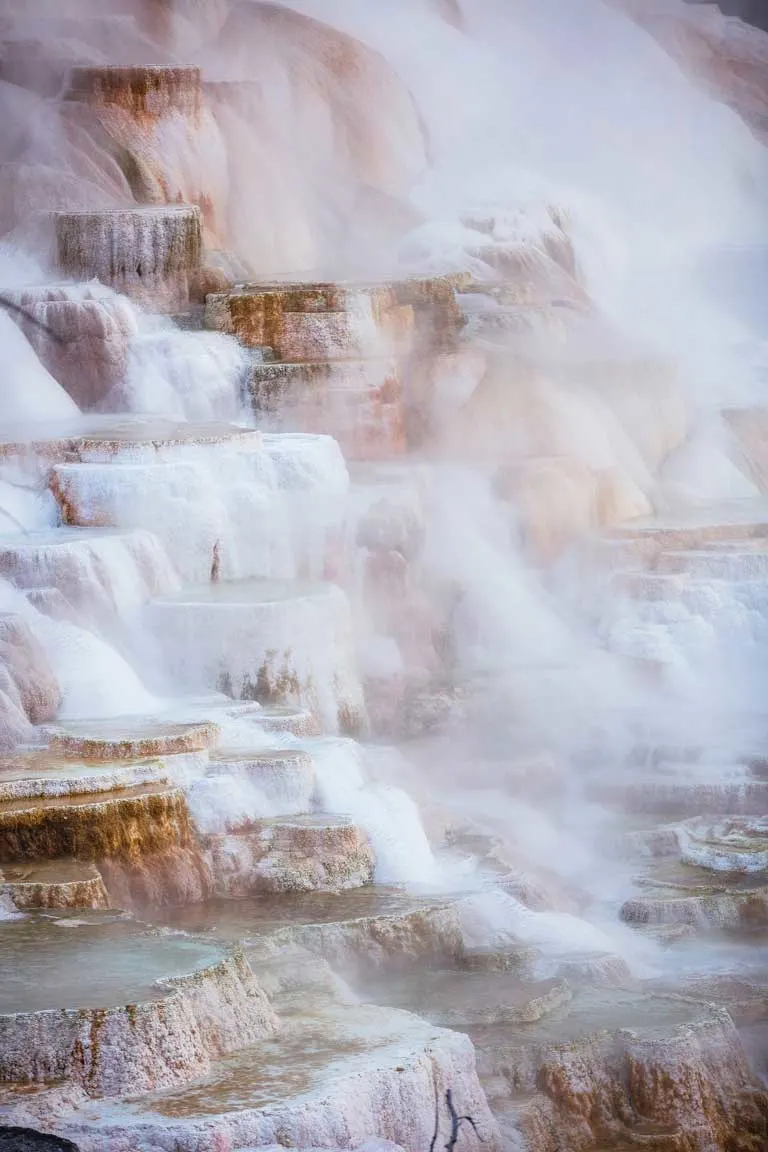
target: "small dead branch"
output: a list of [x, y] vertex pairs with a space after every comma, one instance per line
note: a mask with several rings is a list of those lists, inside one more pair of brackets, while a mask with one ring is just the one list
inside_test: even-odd
[[[484, 1142], [478, 1130], [474, 1120], [470, 1115], [459, 1115], [453, 1101], [452, 1089], [446, 1089], [445, 1100], [451, 1123], [449, 1140], [444, 1146], [446, 1152], [454, 1152], [459, 1136], [462, 1124], [467, 1123], [471, 1126], [479, 1142]], [[439, 1099], [436, 1088], [435, 1097], [435, 1126], [429, 1152], [435, 1152], [438, 1136], [440, 1119], [439, 1114]]]

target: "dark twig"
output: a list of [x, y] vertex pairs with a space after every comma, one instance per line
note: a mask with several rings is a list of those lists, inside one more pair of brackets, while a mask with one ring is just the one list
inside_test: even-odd
[[212, 562], [211, 566], [210, 579], [212, 583], [218, 583], [220, 579], [220, 540], [217, 540], [214, 545], [212, 555]]
[[479, 1141], [483, 1142], [473, 1118], [469, 1115], [459, 1116], [453, 1102], [452, 1092], [449, 1088], [446, 1092], [446, 1102], [451, 1119], [451, 1135], [449, 1141], [445, 1146], [446, 1152], [453, 1152], [458, 1140], [461, 1124], [468, 1121]]
[[51, 327], [31, 314], [28, 310], [15, 302], [4, 295], [0, 295], [0, 306], [4, 307], [10, 311], [15, 313], [21, 316], [30, 323], [43, 331], [56, 342], [62, 344], [66, 343], [65, 339]]

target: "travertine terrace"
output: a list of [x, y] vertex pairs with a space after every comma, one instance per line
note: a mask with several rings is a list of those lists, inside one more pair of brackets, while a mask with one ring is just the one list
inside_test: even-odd
[[[501, 181], [503, 204], [468, 185], [453, 221], [435, 212], [433, 187], [412, 188], [449, 145], [407, 83], [409, 53], [390, 63], [386, 20], [358, 40], [351, 9], [336, 27], [279, 4], [159, 1], [58, 11], [42, 0], [21, 16], [0, 0], [0, 90], [46, 125], [0, 157], [0, 259], [10, 368], [0, 379], [0, 500], [0, 1147], [112, 1152], [343, 1152], [765, 1152], [768, 1144], [768, 715], [759, 682], [768, 648], [768, 407], [732, 391], [700, 408], [669, 342], [659, 349], [622, 329], [610, 293], [591, 291], [589, 198], [559, 207], [550, 182]], [[768, 119], [768, 56], [748, 29], [652, 0], [618, 3], [764, 137]], [[413, 22], [449, 55], [473, 35], [467, 0], [414, 1]], [[666, 76], [673, 63], [623, 15], [614, 19]], [[36, 265], [3, 263], [12, 242]]]

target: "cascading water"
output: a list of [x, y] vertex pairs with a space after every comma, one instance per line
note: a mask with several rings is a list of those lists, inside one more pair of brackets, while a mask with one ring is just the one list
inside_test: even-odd
[[[639, 1140], [658, 1150], [758, 1149], [768, 1137], [764, 952], [768, 919], [764, 677], [768, 660], [766, 333], [755, 297], [765, 298], [768, 53], [760, 33], [678, 0], [319, 0], [123, 3], [17, 8], [0, 0], [0, 190], [0, 337], [0, 838], [0, 955], [6, 928], [70, 968], [50, 924], [97, 933], [109, 955], [130, 913], [218, 946], [246, 941], [168, 997], [168, 1045], [160, 1042], [155, 1006], [105, 1002], [107, 1045], [48, 1018], [46, 995], [28, 1024], [0, 999], [0, 1082], [38, 1082], [34, 1095], [0, 1092], [0, 1116], [70, 1135], [82, 1148], [353, 1147], [381, 1135], [414, 1152], [427, 1147], [446, 1087], [487, 1131], [464, 1125], [460, 1147], [622, 1149]], [[264, 1111], [264, 1037], [275, 1025], [268, 996], [283, 1024], [269, 1072], [282, 1127]], [[372, 1017], [321, 967], [326, 960], [377, 1008]], [[704, 65], [693, 46], [703, 34], [724, 48]], [[48, 1095], [49, 1080], [73, 1084], [71, 1101]], [[350, 1084], [364, 1083], [370, 1102], [352, 1109]], [[107, 1120], [89, 1096], [114, 1096]], [[749, 60], [736, 84], [735, 43]]]

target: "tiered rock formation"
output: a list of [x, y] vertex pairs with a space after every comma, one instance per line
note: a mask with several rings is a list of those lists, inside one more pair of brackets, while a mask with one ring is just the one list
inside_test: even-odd
[[[594, 945], [561, 956], [545, 976], [538, 947], [513, 934], [492, 942], [474, 926], [488, 896], [412, 898], [372, 886], [377, 853], [363, 827], [326, 811], [325, 745], [312, 732], [359, 729], [364, 714], [340, 589], [268, 581], [271, 551], [230, 553], [237, 536], [199, 536], [199, 515], [163, 520], [164, 486], [183, 473], [185, 497], [196, 468], [240, 469], [251, 485], [274, 465], [295, 479], [311, 465], [322, 437], [98, 418], [82, 429], [44, 435], [30, 446], [71, 528], [4, 542], [2, 571], [40, 607], [60, 595], [72, 619], [114, 639], [127, 609], [143, 605], [174, 685], [244, 697], [192, 698], [175, 720], [59, 721], [44, 731], [45, 746], [11, 756], [0, 771], [3, 897], [28, 917], [1, 927], [9, 948], [41, 950], [50, 977], [3, 1017], [3, 1115], [15, 1124], [53, 1130], [81, 1148], [251, 1146], [277, 1142], [347, 1147], [375, 1133], [413, 1150], [427, 1144], [451, 1119], [441, 1105], [446, 1089], [478, 1128], [464, 1128], [460, 1144], [504, 1147], [523, 1138], [537, 1152], [567, 1138], [574, 1148], [617, 1148], [641, 1135], [651, 1148], [704, 1150], [739, 1133], [740, 1147], [757, 1150], [765, 1136], [768, 1105], [747, 1063], [738, 1028], [762, 1026], [760, 980], [745, 985], [737, 1006], [728, 984], [706, 991], [638, 987], [622, 962]], [[657, 758], [645, 777], [603, 775], [598, 756], [588, 786], [621, 814], [637, 809], [662, 820], [712, 811], [713, 816], [633, 833], [622, 850], [647, 854], [619, 915], [646, 932], [760, 931], [766, 922], [764, 837], [759, 763], [719, 786], [677, 769], [672, 784]], [[716, 521], [616, 527], [586, 559], [609, 563], [615, 587], [646, 605], [661, 581], [680, 594], [717, 567], [718, 578], [755, 577], [766, 525], [746, 509]], [[365, 562], [368, 603], [374, 605], [370, 570], [402, 558], [418, 593], [425, 490], [404, 472], [401, 442], [376, 467], [357, 473], [354, 542]], [[285, 333], [317, 331], [305, 318], [333, 316], [349, 332], [348, 311], [281, 310], [280, 303], [316, 299], [315, 286], [244, 293], [261, 326], [251, 344], [279, 349]], [[518, 887], [510, 857], [479, 819], [471, 852], [485, 870], [539, 909], [548, 896]], [[66, 972], [84, 947], [91, 963], [101, 949], [108, 988], [88, 988], [86, 970]], [[308, 542], [298, 519], [287, 544], [287, 575], [299, 575]], [[446, 312], [444, 288], [376, 289], [387, 303], [405, 290]], [[397, 595], [380, 598], [377, 628], [406, 643], [393, 618]], [[339, 563], [339, 530], [319, 536], [308, 553]], [[329, 962], [370, 1000], [388, 1007], [358, 1005], [324, 966]], [[144, 987], [134, 987], [116, 963], [120, 949], [136, 958]], [[444, 818], [456, 850], [468, 815], [449, 809]], [[333, 302], [377, 299], [372, 289], [343, 288]], [[148, 503], [118, 495], [122, 483], [145, 485]], [[452, 355], [422, 340], [420, 359]], [[29, 719], [51, 720], [54, 701]], [[509, 775], [525, 791], [537, 777]], [[226, 734], [234, 717], [240, 727], [235, 745]], [[3, 450], [8, 460], [23, 449], [13, 440]], [[323, 380], [333, 379], [337, 362], [328, 359]]]
[[[9, 609], [0, 620], [0, 1120], [72, 1141], [81, 1152], [236, 1152], [260, 1148], [425, 1148], [594, 1152], [761, 1152], [768, 1139], [768, 1095], [759, 1076], [768, 1046], [764, 949], [768, 912], [765, 740], [761, 717], [744, 717], [743, 747], [689, 746], [662, 710], [684, 652], [707, 658], [693, 615], [717, 638], [764, 628], [766, 542], [764, 414], [729, 411], [731, 465], [750, 471], [753, 499], [660, 517], [653, 509], [674, 497], [674, 454], [688, 447], [688, 414], [673, 369], [626, 344], [596, 313], [580, 281], [565, 215], [547, 207], [526, 234], [499, 214], [466, 214], [476, 276], [364, 282], [207, 282], [203, 238], [218, 245], [222, 226], [196, 170], [185, 175], [161, 147], [171, 120], [185, 138], [184, 159], [215, 134], [206, 104], [230, 145], [240, 129], [222, 111], [258, 107], [263, 93], [155, 62], [139, 67], [78, 67], [66, 87], [67, 116], [101, 126], [125, 203], [101, 208], [60, 201], [55, 221], [61, 272], [90, 279], [194, 326], [202, 294], [206, 325], [248, 350], [248, 398], [256, 424], [93, 414], [2, 431], [0, 471], [55, 511], [56, 526], [19, 523], [0, 542], [0, 573]], [[375, 54], [297, 14], [266, 3], [209, 12], [219, 54], [239, 52], [239, 29], [257, 20], [268, 51], [281, 44], [314, 62], [299, 112], [343, 83], [388, 97], [405, 117], [407, 148], [368, 146], [370, 104], [347, 101], [334, 157], [393, 203], [424, 145], [410, 98]], [[55, 378], [85, 409], [119, 406], [137, 316], [124, 299], [94, 285], [13, 291], [21, 326]], [[518, 575], [520, 555], [537, 565], [576, 634], [600, 637], [575, 671], [546, 629], [516, 646], [535, 601]], [[572, 826], [571, 806], [583, 805], [607, 889], [574, 851], [564, 873], [545, 839]], [[407, 761], [362, 740], [370, 734], [412, 737]], [[482, 664], [482, 628], [498, 631], [499, 667]], [[678, 967], [631, 965], [636, 944], [644, 959], [670, 947]], [[164, 4], [155, 4], [142, 26], [171, 39]], [[508, 570], [493, 563], [513, 533], [520, 545]], [[477, 483], [468, 517], [450, 492]], [[617, 698], [591, 677], [600, 660]], [[51, 73], [33, 68], [34, 86], [49, 91]], [[492, 581], [490, 617], [477, 584]]]
[[461, 320], [450, 283], [437, 279], [381, 285], [294, 284], [246, 285], [222, 295], [208, 295], [206, 307], [206, 326], [235, 335], [256, 353], [251, 388], [254, 409], [261, 426], [282, 430], [332, 433], [339, 442], [348, 461], [391, 459], [405, 451], [408, 416], [417, 398], [408, 394], [437, 350], [451, 351]]

